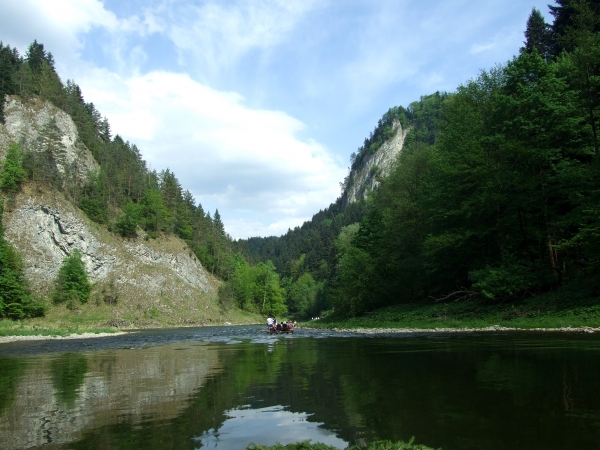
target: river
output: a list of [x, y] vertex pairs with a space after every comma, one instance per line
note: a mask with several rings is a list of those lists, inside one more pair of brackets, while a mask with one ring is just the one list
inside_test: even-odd
[[294, 335], [268, 336], [262, 326], [240, 326], [144, 331], [119, 336], [88, 339], [33, 341], [0, 344], [0, 449], [34, 448], [57, 449], [242, 449], [251, 442], [269, 445], [309, 439], [344, 449], [349, 444], [365, 444], [377, 439], [407, 440], [414, 436], [415, 442], [446, 450], [463, 449], [592, 449], [600, 446], [600, 338], [599, 334], [502, 332], [365, 335], [298, 329]]

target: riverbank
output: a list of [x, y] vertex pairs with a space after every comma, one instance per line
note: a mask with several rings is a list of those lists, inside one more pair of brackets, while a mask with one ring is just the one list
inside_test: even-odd
[[103, 335], [113, 335], [132, 330], [230, 325], [235, 324], [254, 324], [263, 322], [263, 318], [257, 314], [248, 313], [244, 311], [233, 309], [225, 311], [212, 311], [212, 315], [208, 315], [200, 320], [194, 319], [181, 320], [168, 314], [158, 314], [149, 318], [135, 310], [122, 310], [102, 304], [98, 306], [90, 302], [75, 310], [70, 310], [64, 305], [57, 305], [48, 304], [45, 317], [17, 320], [4, 319], [0, 320], [0, 343], [5, 342], [7, 337], [17, 337], [21, 340], [64, 338], [72, 336], [77, 339], [89, 334], [91, 338]]
[[332, 314], [319, 320], [314, 320], [300, 325], [312, 328], [374, 333], [407, 332], [420, 332], [517, 331], [527, 330], [536, 331], [594, 332], [600, 332], [600, 298], [585, 291], [573, 291], [566, 296], [564, 292], [546, 294], [511, 302], [495, 302], [479, 299], [447, 303], [430, 300], [417, 303], [396, 305], [376, 310], [359, 317], [341, 318]]
[[44, 335], [40, 334], [34, 335], [22, 335], [0, 336], [0, 344], [21, 341], [25, 341], [46, 340], [50, 339], [55, 340], [83, 339], [113, 336], [128, 334], [124, 331], [116, 331], [114, 332], [103, 332], [95, 333], [91, 332], [75, 333], [67, 335]]

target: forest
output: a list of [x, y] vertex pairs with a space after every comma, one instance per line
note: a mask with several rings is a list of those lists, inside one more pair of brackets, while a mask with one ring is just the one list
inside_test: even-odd
[[404, 303], [481, 299], [491, 302], [517, 302], [523, 298], [576, 286], [596, 297], [600, 291], [598, 250], [600, 245], [598, 130], [600, 89], [600, 1], [561, 1], [549, 9], [555, 21], [548, 25], [539, 10], [533, 9], [526, 25], [524, 45], [510, 62], [487, 70], [457, 88], [456, 92], [425, 96], [407, 108], [392, 107], [379, 122], [377, 128], [350, 159], [357, 166], [367, 152], [374, 152], [389, 135], [394, 117], [411, 130], [391, 176], [381, 180], [381, 187], [362, 205], [354, 205], [342, 212], [339, 202], [314, 216], [311, 221], [279, 238], [248, 240], [249, 251], [258, 260], [272, 259], [288, 288], [289, 309], [304, 316], [319, 315], [324, 309], [340, 317], [355, 317], [382, 307]]
[[[43, 184], [60, 190], [94, 221], [125, 238], [135, 237], [141, 229], [151, 238], [170, 233], [183, 239], [207, 270], [223, 280], [219, 295], [222, 307], [301, 318], [331, 314], [341, 317], [356, 317], [385, 306], [404, 303], [482, 299], [492, 302], [509, 302], [576, 285], [596, 296], [600, 293], [600, 202], [598, 120], [600, 113], [600, 0], [560, 0], [549, 9], [554, 21], [550, 25], [534, 7], [526, 24], [524, 45], [512, 60], [485, 71], [458, 87], [455, 92], [427, 95], [405, 107], [390, 107], [361, 147], [350, 156], [351, 169], [360, 166], [365, 157], [393, 135], [392, 122], [397, 119], [409, 131], [403, 149], [389, 177], [380, 179], [380, 186], [367, 200], [345, 205], [342, 196], [310, 220], [280, 236], [235, 241], [226, 233], [218, 211], [207, 213], [169, 170], [149, 170], [138, 147], [111, 133], [109, 122], [91, 103], [85, 103], [79, 86], [70, 80], [63, 84], [55, 71], [53, 56], [35, 40], [23, 57], [16, 49], [0, 44], [0, 95], [40, 96], [67, 112], [76, 123], [81, 143], [91, 151], [101, 168], [82, 185], [72, 176], [58, 177], [53, 155], [60, 137], [51, 123], [34, 149], [15, 147], [4, 162], [0, 189], [10, 198], [23, 182]], [[18, 257], [2, 242], [3, 267], [12, 269], [0, 289], [20, 281]], [[0, 316], [13, 316], [6, 304], [1, 304]], [[16, 293], [29, 305], [26, 287]]]
[[[70, 115], [78, 129], [79, 144], [90, 150], [100, 168], [97, 172], [90, 173], [84, 182], [78, 178], [76, 167], [67, 164], [65, 174], [60, 174], [57, 168], [58, 162], [65, 167], [65, 161], [60, 161], [62, 134], [52, 120], [41, 132], [37, 141], [32, 143], [14, 142], [10, 144], [0, 175], [0, 189], [7, 207], [25, 182], [35, 187], [60, 191], [92, 220], [126, 239], [135, 238], [142, 229], [149, 239], [164, 235], [174, 235], [182, 239], [208, 272], [227, 281], [237, 259], [234, 242], [226, 232], [218, 210], [212, 214], [204, 210], [189, 191], [183, 189], [175, 174], [167, 168], [159, 172], [149, 169], [136, 145], [123, 140], [119, 135], [112, 135], [109, 122], [91, 103], [85, 101], [79, 86], [70, 79], [63, 83], [56, 72], [53, 55], [42, 44], [34, 40], [23, 57], [16, 48], [0, 43], [0, 97], [18, 96], [25, 101], [37, 97], [47, 100]], [[32, 297], [23, 274], [23, 268], [19, 256], [5, 240], [0, 229], [0, 316], [16, 319], [43, 314], [42, 304]], [[80, 292], [89, 292], [86, 281], [62, 293], [58, 293], [66, 283], [58, 279], [54, 299], [72, 297], [85, 301]], [[247, 309], [269, 308], [263, 290], [259, 302], [244, 305]], [[4, 102], [0, 102], [0, 121], [4, 123]], [[282, 305], [273, 305], [274, 311], [280, 311]], [[274, 299], [283, 301], [283, 297], [275, 295]], [[277, 274], [269, 274], [274, 281]]]

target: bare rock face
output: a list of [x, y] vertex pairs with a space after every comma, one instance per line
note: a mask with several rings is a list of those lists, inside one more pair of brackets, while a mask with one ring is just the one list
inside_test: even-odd
[[14, 210], [5, 212], [5, 237], [22, 255], [25, 264], [25, 274], [36, 291], [45, 292], [51, 290], [64, 258], [76, 248], [80, 251], [91, 281], [95, 283], [111, 279], [127, 299], [148, 300], [161, 295], [175, 297], [194, 296], [197, 291], [215, 294], [201, 263], [187, 251], [184, 243], [175, 237], [154, 241], [145, 241], [140, 238], [128, 241], [115, 236], [102, 227], [89, 221], [82, 212], [55, 194], [51, 196], [19, 196]]
[[26, 276], [36, 285], [51, 283], [56, 277], [63, 260], [76, 248], [80, 251], [88, 273], [92, 281], [97, 281], [106, 278], [115, 268], [117, 258], [108, 246], [101, 244], [84, 222], [71, 211], [62, 211], [55, 206], [35, 202], [34, 198], [29, 198], [26, 203], [20, 206], [11, 216], [6, 228], [6, 233], [9, 240], [13, 240], [16, 247], [25, 250], [23, 254], [26, 265]]
[[4, 160], [8, 146], [12, 142], [20, 142], [24, 150], [40, 152], [44, 147], [44, 140], [52, 138], [56, 141], [53, 155], [56, 162], [58, 172], [63, 176], [69, 170], [76, 172], [78, 180], [87, 180], [88, 172], [100, 169], [90, 152], [79, 140], [77, 128], [69, 115], [50, 103], [37, 97], [33, 97], [26, 101], [17, 96], [7, 96], [5, 103], [5, 123], [0, 125], [0, 161]]
[[[95, 284], [96, 301], [102, 303], [118, 299], [118, 305], [113, 307], [116, 321], [123, 321], [125, 315], [134, 325], [147, 325], [158, 316], [168, 317], [171, 324], [203, 323], [204, 319], [217, 312], [216, 290], [203, 267], [184, 242], [173, 236], [163, 236], [157, 239], [144, 239], [143, 232], [140, 238], [127, 240], [109, 232], [106, 228], [93, 222], [59, 191], [46, 191], [44, 186], [30, 184], [12, 200], [3, 217], [6, 238], [23, 258], [25, 274], [33, 291], [46, 296], [52, 291], [57, 274], [65, 258], [76, 249], [80, 251], [90, 280]], [[4, 159], [10, 142], [19, 142], [26, 152], [51, 152], [59, 176], [65, 181], [81, 183], [88, 179], [89, 173], [99, 168], [91, 153], [79, 140], [76, 126], [69, 115], [45, 100], [35, 97], [24, 100], [17, 96], [7, 96], [5, 100], [5, 123], [0, 125], [0, 162]]]
[[378, 187], [379, 183], [377, 177], [385, 177], [389, 175], [396, 160], [403, 148], [405, 139], [409, 129], [403, 129], [399, 120], [394, 120], [393, 124], [394, 136], [389, 140], [383, 143], [375, 153], [367, 155], [364, 159], [360, 167], [351, 171], [348, 177], [348, 181], [343, 196], [344, 205], [346, 206], [357, 201], [366, 199], [370, 193]]

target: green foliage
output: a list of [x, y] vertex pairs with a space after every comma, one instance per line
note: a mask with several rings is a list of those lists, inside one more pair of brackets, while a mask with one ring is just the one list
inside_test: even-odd
[[88, 176], [88, 181], [82, 190], [79, 206], [93, 222], [104, 224], [108, 219], [108, 206], [105, 197], [105, 193], [103, 179], [102, 175], [97, 173], [90, 173]]
[[321, 443], [312, 443], [309, 441], [303, 441], [285, 445], [278, 443], [272, 446], [266, 446], [258, 444], [250, 444], [244, 449], [249, 450], [335, 450], [335, 447], [326, 445]]
[[114, 230], [122, 236], [129, 238], [133, 238], [137, 236], [137, 228], [140, 222], [143, 211], [141, 205], [131, 202], [124, 207], [121, 215], [117, 217], [114, 227]]
[[525, 34], [526, 39], [525, 44], [525, 51], [530, 52], [537, 51], [546, 61], [549, 59], [552, 45], [552, 35], [550, 27], [545, 21], [540, 11], [534, 7], [528, 19]]
[[52, 298], [54, 303], [58, 304], [67, 302], [67, 306], [71, 308], [75, 307], [76, 302], [82, 303], [86, 303], [89, 298], [92, 286], [88, 279], [81, 253], [79, 250], [75, 249], [64, 259], [55, 281], [55, 290]]
[[319, 286], [315, 281], [312, 275], [308, 271], [296, 279], [291, 285], [288, 290], [288, 298], [287, 305], [291, 312], [296, 314], [300, 317], [306, 317], [319, 314], [315, 307], [319, 293]]
[[534, 10], [528, 28], [528, 49], [503, 66], [497, 67], [464, 84], [451, 96], [424, 99], [406, 112], [407, 120], [415, 117], [411, 110], [434, 120], [417, 139], [416, 130], [410, 131], [398, 165], [374, 195], [369, 214], [361, 220], [360, 228], [350, 243], [340, 235], [335, 271], [331, 280], [331, 302], [338, 315], [356, 316], [384, 305], [434, 298], [473, 298], [477, 296], [488, 301], [511, 301], [580, 283], [599, 287], [600, 268], [598, 264], [599, 182], [598, 119], [600, 112], [600, 23], [598, 13], [589, 2], [559, 2], [560, 14], [571, 14], [561, 32], [561, 40], [569, 50], [551, 61], [540, 47], [544, 25]]
[[2, 164], [2, 172], [0, 175], [0, 188], [5, 194], [14, 195], [20, 190], [21, 185], [25, 178], [25, 172], [22, 166], [22, 158], [23, 156], [20, 144], [14, 143], [9, 144], [6, 156], [4, 161]]
[[231, 258], [230, 267], [230, 275], [228, 281], [222, 285], [219, 291], [220, 302], [226, 307], [234, 305], [248, 311], [258, 312], [264, 315], [280, 316], [288, 312], [285, 303], [285, 291], [280, 285], [279, 276], [275, 271], [274, 265], [269, 261], [251, 267], [240, 253]]
[[9, 243], [5, 240], [3, 228], [1, 224], [2, 216], [2, 209], [0, 205], [0, 318], [8, 318], [16, 320], [31, 317], [43, 316], [46, 308], [40, 303], [32, 300], [24, 275], [22, 259]]

